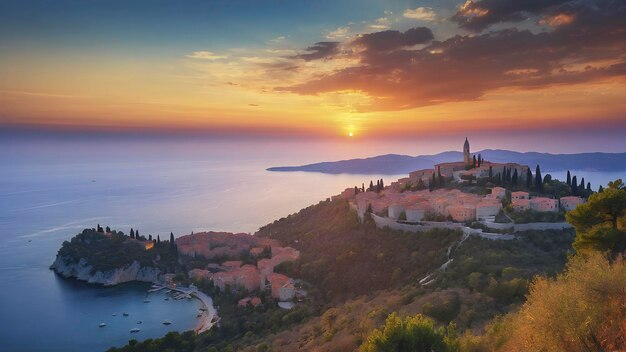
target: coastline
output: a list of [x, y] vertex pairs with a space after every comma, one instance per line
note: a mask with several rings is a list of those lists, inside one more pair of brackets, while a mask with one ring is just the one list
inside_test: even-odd
[[202, 315], [198, 324], [194, 330], [197, 334], [210, 330], [217, 321], [213, 322], [213, 318], [217, 316], [217, 312], [213, 304], [212, 298], [205, 294], [199, 291], [194, 290], [193, 296], [194, 296], [201, 301], [205, 309], [202, 313]]
[[193, 284], [190, 288], [172, 288], [171, 290], [179, 292], [194, 297], [200, 301], [203, 306], [203, 310], [199, 321], [196, 326], [194, 330], [197, 334], [207, 331], [211, 329], [215, 323], [212, 318], [217, 317], [217, 311], [213, 305], [213, 302], [211, 297], [198, 290]]

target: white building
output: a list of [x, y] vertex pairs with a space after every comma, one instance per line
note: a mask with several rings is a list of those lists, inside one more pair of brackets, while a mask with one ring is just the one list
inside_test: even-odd
[[393, 219], [398, 220], [403, 211], [405, 210], [403, 205], [399, 204], [393, 204], [388, 207], [388, 216]]
[[529, 200], [530, 209], [537, 211], [543, 212], [550, 211], [558, 211], [558, 200], [544, 197], [537, 197]]
[[476, 219], [483, 219], [496, 216], [502, 208], [501, 202], [483, 201], [476, 205]]
[[522, 191], [518, 191], [516, 192], [512, 192], [511, 195], [511, 200], [513, 201], [523, 199], [529, 199], [529, 193], [527, 192]]
[[567, 211], [570, 211], [576, 208], [577, 205], [582, 204], [584, 203], [584, 199], [580, 197], [572, 196], [566, 196], [568, 197], [564, 197], [560, 198], [560, 203], [562, 208]]

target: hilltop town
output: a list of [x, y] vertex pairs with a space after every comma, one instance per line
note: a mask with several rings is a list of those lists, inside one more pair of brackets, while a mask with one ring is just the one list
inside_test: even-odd
[[583, 179], [579, 187], [575, 178], [567, 180], [568, 190], [550, 193], [544, 188], [561, 181], [554, 180], [548, 175], [542, 179], [538, 164], [534, 176], [529, 166], [516, 163], [497, 163], [482, 159], [481, 154], [471, 155], [469, 142], [466, 138], [463, 148], [464, 161], [435, 164], [433, 169], [424, 169], [411, 172], [407, 177], [396, 180], [386, 187], [380, 179], [366, 189], [365, 185], [348, 188], [333, 199], [347, 199], [362, 221], [370, 213], [377, 221], [384, 217], [387, 225], [391, 224], [388, 220], [403, 224], [464, 223], [479, 221], [488, 227], [502, 229], [501, 223], [514, 222], [511, 218], [520, 215], [536, 219], [538, 223], [545, 222], [539, 213], [553, 213], [552, 219], [559, 219], [558, 214], [571, 210], [586, 200], [581, 196], [572, 194], [574, 189], [581, 188], [580, 194], [590, 194], [590, 184], [585, 185]]

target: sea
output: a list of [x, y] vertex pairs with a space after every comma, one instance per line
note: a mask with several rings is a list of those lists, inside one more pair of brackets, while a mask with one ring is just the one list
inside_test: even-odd
[[[266, 171], [267, 167], [294, 165], [392, 153], [415, 155], [458, 149], [458, 139], [430, 141], [372, 142], [335, 140], [326, 141], [260, 138], [153, 138], [103, 135], [91, 136], [25, 135], [0, 140], [0, 321], [0, 351], [104, 351], [110, 347], [124, 345], [131, 339], [141, 340], [163, 336], [169, 331], [183, 331], [195, 328], [199, 303], [195, 300], [165, 300], [165, 293], [148, 293], [149, 284], [130, 283], [108, 288], [59, 277], [49, 269], [60, 246], [84, 228], [106, 226], [129, 233], [130, 228], [138, 229], [141, 234], [168, 238], [170, 231], [177, 236], [208, 230], [254, 233], [259, 227], [339, 193], [346, 188], [382, 178], [388, 183], [405, 175], [361, 175]], [[625, 174], [573, 171], [578, 176], [598, 186]], [[563, 180], [566, 171], [550, 172]], [[140, 328], [138, 333], [130, 333], [132, 328]], [[172, 325], [163, 325], [164, 320], [172, 321]]]

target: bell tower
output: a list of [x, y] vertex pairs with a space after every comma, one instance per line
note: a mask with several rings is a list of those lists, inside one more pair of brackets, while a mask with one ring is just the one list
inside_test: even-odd
[[466, 165], [470, 165], [472, 162], [470, 154], [470, 146], [467, 137], [466, 137], [464, 145], [463, 150], [464, 161]]

